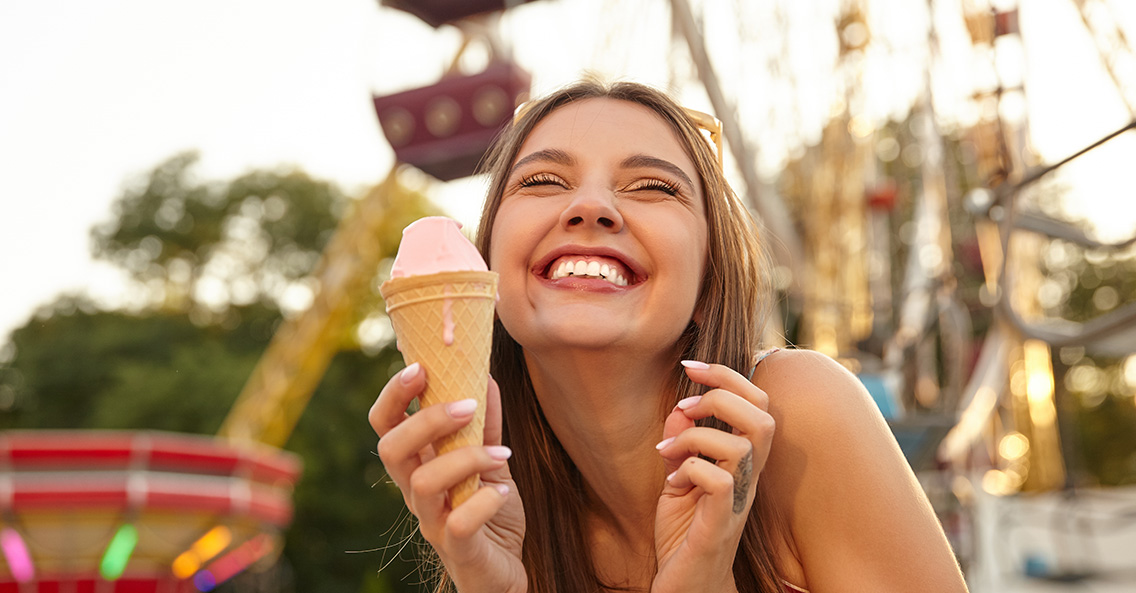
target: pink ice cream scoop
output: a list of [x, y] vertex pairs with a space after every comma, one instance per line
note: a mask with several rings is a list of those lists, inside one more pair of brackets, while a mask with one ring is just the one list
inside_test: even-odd
[[398, 278], [456, 271], [488, 271], [487, 265], [476, 248], [460, 231], [461, 225], [456, 221], [446, 217], [434, 216], [419, 219], [407, 226], [403, 231], [403, 237], [391, 271], [391, 278]]

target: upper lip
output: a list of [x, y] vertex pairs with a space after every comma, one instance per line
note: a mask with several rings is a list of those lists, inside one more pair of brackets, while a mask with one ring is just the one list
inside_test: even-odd
[[602, 246], [565, 245], [556, 248], [541, 257], [532, 268], [533, 273], [543, 278], [548, 278], [550, 265], [562, 256], [576, 255], [585, 257], [590, 256], [604, 257], [616, 260], [629, 270], [632, 277], [628, 278], [628, 283], [632, 285], [640, 282], [646, 278], [646, 272], [640, 264], [625, 254], [616, 249]]

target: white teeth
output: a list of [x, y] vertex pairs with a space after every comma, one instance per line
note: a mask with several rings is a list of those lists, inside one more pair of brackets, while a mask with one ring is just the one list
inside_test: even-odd
[[567, 260], [562, 260], [548, 278], [554, 280], [570, 276], [589, 277], [603, 279], [618, 286], [625, 286], [629, 284], [626, 278], [620, 273], [617, 267], [595, 261], [579, 260], [574, 262]]

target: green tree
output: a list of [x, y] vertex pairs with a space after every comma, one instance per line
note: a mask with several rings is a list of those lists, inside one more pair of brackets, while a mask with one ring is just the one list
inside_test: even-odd
[[[1062, 437], [1071, 439], [1073, 458], [1066, 460], [1078, 480], [1107, 486], [1136, 484], [1136, 345], [1129, 345], [1127, 352], [1103, 351], [1090, 345], [1063, 348], [1058, 353], [1065, 370], [1061, 387], [1064, 421], [1072, 422]], [[1042, 253], [1042, 267], [1045, 277], [1041, 291], [1047, 317], [1086, 323], [1131, 302], [1136, 292], [1136, 251], [1129, 249], [1122, 252], [1087, 249], [1061, 240], [1048, 242]]]
[[[93, 253], [125, 269], [150, 304], [140, 311], [101, 310], [83, 295], [61, 296], [15, 332], [0, 353], [0, 428], [150, 429], [215, 434], [282, 319], [281, 308], [290, 290], [306, 284], [341, 215], [351, 211], [353, 201], [335, 186], [297, 171], [255, 171], [228, 182], [201, 182], [194, 177], [195, 154], [175, 155], [126, 187], [114, 206], [114, 219], [92, 231]], [[417, 591], [419, 580], [411, 553], [400, 546], [414, 533], [397, 490], [388, 484], [374, 449], [376, 440], [365, 416], [380, 388], [402, 365], [401, 356], [390, 343], [380, 341], [335, 357], [286, 448], [302, 456], [305, 471], [294, 493], [295, 519], [287, 534], [283, 563], [290, 568], [294, 590], [339, 593]], [[398, 203], [385, 215], [384, 232], [390, 233], [434, 209], [419, 191], [411, 201]], [[383, 241], [385, 253], [392, 255], [399, 237], [396, 233]]]

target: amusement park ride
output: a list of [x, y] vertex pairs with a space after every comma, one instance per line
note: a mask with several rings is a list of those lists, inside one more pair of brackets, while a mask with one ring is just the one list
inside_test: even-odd
[[[0, 436], [0, 593], [176, 593], [214, 590], [240, 574], [240, 591], [276, 591], [281, 587], [273, 570], [283, 547], [282, 533], [292, 517], [291, 489], [301, 472], [300, 459], [282, 449], [352, 322], [384, 253], [381, 237], [397, 237], [404, 222], [385, 215], [411, 196], [398, 182], [397, 170], [356, 203], [337, 229], [314, 273], [322, 288], [306, 312], [281, 324], [216, 437], [153, 432], [15, 431]], [[432, 86], [373, 99], [379, 121], [399, 160], [443, 180], [468, 176], [528, 90], [528, 74], [503, 58], [473, 76], [452, 71]], [[390, 3], [436, 26], [505, 7], [502, 1], [461, 2], [427, 1]]]
[[[1029, 475], [1003, 473], [999, 485], [1011, 490], [1057, 488], [1066, 480], [1054, 421], [1054, 349], [1073, 344], [1121, 354], [1136, 351], [1136, 303], [1128, 303], [1087, 324], [1048, 325], [1039, 321], [1027, 270], [1037, 268], [1036, 243], [1046, 236], [1093, 248], [1125, 249], [1136, 239], [1103, 246], [1074, 227], [1020, 209], [1020, 195], [1040, 179], [1098, 145], [1040, 170], [1026, 168], [1024, 130], [994, 117], [975, 126], [977, 188], [967, 198], [974, 217], [994, 322], [975, 358], [971, 353], [970, 320], [957, 295], [948, 201], [959, 192], [944, 175], [944, 141], [934, 122], [929, 79], [913, 131], [924, 152], [911, 205], [912, 236], [901, 272], [884, 269], [894, 251], [888, 222], [898, 216], [897, 189], [875, 163], [869, 135], [856, 134], [848, 109], [830, 119], [819, 145], [789, 167], [797, 181], [778, 192], [759, 179], [735, 110], [727, 103], [687, 0], [671, 0], [675, 29], [686, 41], [699, 79], [717, 114], [745, 186], [745, 197], [780, 247], [772, 257], [793, 279], [784, 285], [786, 311], [776, 317], [770, 340], [784, 339], [784, 319], [795, 318], [797, 342], [839, 359], [862, 378], [917, 472], [949, 464], [969, 469], [979, 449], [987, 451], [1006, 415], [1032, 443]], [[384, 215], [406, 195], [395, 169], [344, 217], [315, 272], [321, 288], [307, 312], [283, 322], [236, 401], [217, 438], [151, 432], [127, 433], [19, 432], [0, 435], [0, 593], [142, 593], [210, 591], [243, 571], [244, 590], [273, 591], [273, 571], [291, 515], [290, 489], [301, 473], [299, 459], [281, 450], [351, 324], [384, 253], [378, 238], [399, 232]], [[444, 181], [469, 176], [491, 141], [529, 91], [529, 76], [498, 49], [484, 14], [521, 3], [504, 1], [384, 0], [386, 5], [409, 12], [433, 26], [456, 24], [467, 39], [488, 43], [492, 59], [482, 72], [463, 75], [455, 66], [434, 85], [373, 99], [376, 115], [397, 159]], [[1120, 30], [1093, 16], [1091, 0], [1075, 1], [1131, 111], [1135, 84], [1114, 54], [1130, 50]], [[997, 37], [1017, 34], [1017, 13], [981, 10], [965, 15], [973, 44], [993, 48]], [[838, 24], [841, 60], [860, 51], [870, 38], [847, 33], [866, 29], [865, 2], [849, 2]], [[998, 84], [988, 92], [993, 102], [1016, 90]], [[1027, 372], [1029, 381], [1011, 380], [1011, 369]], [[861, 346], [874, 340], [880, 346], [870, 352]], [[1115, 134], [1136, 129], [1135, 121]], [[855, 84], [854, 66], [845, 70]]]

